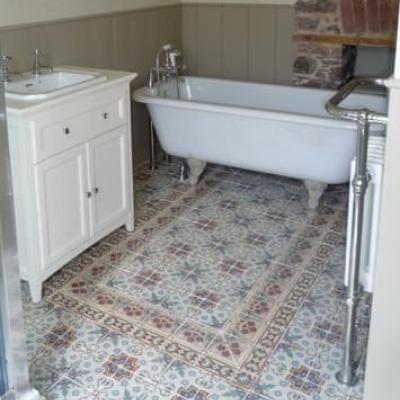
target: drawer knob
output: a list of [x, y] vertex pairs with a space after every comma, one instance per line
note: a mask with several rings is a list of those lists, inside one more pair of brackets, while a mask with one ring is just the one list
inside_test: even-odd
[[86, 192], [86, 195], [89, 200], [92, 196], [92, 192]]
[[64, 126], [63, 131], [65, 135], [69, 135], [70, 133], [70, 128], [66, 127], [65, 128]]
[[107, 112], [106, 112], [102, 114], [103, 118], [103, 119], [107, 120], [109, 116]]
[[94, 188], [94, 193], [97, 194], [99, 193], [100, 189], [97, 187]]

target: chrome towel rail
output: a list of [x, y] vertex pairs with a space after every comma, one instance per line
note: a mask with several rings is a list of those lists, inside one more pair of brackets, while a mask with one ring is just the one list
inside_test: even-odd
[[342, 365], [336, 377], [339, 382], [352, 387], [357, 383], [356, 371], [357, 367], [356, 347], [357, 343], [357, 309], [360, 298], [360, 286], [359, 282], [364, 211], [365, 194], [370, 180], [367, 168], [368, 146], [371, 124], [387, 124], [388, 120], [387, 115], [364, 108], [360, 109], [350, 109], [341, 107], [340, 104], [358, 87], [370, 84], [385, 86], [385, 81], [381, 79], [369, 79], [355, 78], [340, 89], [326, 104], [326, 108], [329, 113], [339, 118], [356, 121], [358, 125], [356, 147], [356, 165], [354, 178], [352, 182], [352, 189], [354, 193], [353, 214], [351, 223], [350, 252], [349, 278], [346, 296], [346, 312], [345, 343]]
[[340, 107], [340, 104], [352, 93], [359, 87], [370, 85], [386, 86], [385, 80], [380, 78], [355, 78], [343, 86], [335, 95], [330, 98], [326, 104], [326, 109], [330, 114], [340, 118], [356, 121], [368, 114], [368, 120], [372, 123], [387, 124], [388, 118], [385, 114], [369, 110], [365, 108], [363, 109], [351, 109]]

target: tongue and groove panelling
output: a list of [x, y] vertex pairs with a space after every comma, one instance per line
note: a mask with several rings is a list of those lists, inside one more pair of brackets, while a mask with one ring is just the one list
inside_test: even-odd
[[198, 76], [218, 77], [259, 82], [273, 82], [283, 84], [291, 83], [292, 76], [294, 45], [292, 37], [294, 26], [294, 7], [278, 5], [248, 5], [244, 3], [235, 5], [219, 4], [183, 4], [182, 9], [182, 40], [184, 52], [190, 73]]

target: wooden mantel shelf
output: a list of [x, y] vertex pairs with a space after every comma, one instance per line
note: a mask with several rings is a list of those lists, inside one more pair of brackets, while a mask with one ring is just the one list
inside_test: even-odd
[[330, 35], [308, 34], [294, 34], [294, 41], [310, 42], [327, 44], [350, 45], [358, 46], [359, 45], [369, 46], [386, 47], [394, 48], [396, 45], [396, 41], [394, 37], [385, 37], [363, 36]]

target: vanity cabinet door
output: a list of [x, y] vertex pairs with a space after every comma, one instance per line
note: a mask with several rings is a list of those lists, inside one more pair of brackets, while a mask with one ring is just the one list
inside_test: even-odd
[[89, 239], [89, 215], [88, 170], [87, 148], [83, 145], [68, 151], [39, 164], [35, 168], [38, 200], [39, 216], [38, 216], [41, 241], [41, 249], [43, 257], [43, 265], [48, 265], [74, 251]]
[[127, 194], [128, 186], [128, 177], [127, 164], [128, 160], [127, 137], [127, 129], [124, 127], [107, 133], [90, 142], [89, 146], [90, 160], [90, 178], [92, 191], [93, 195], [91, 205], [91, 227], [92, 235], [96, 234], [107, 228], [119, 218], [123, 218], [127, 211], [128, 207], [128, 198]]

